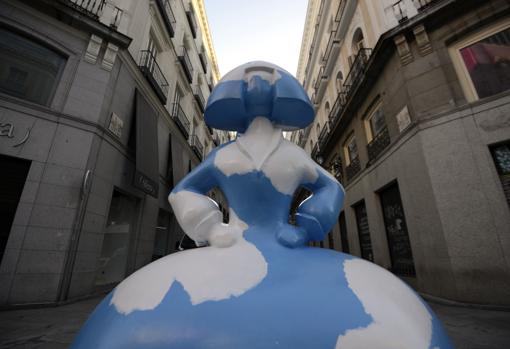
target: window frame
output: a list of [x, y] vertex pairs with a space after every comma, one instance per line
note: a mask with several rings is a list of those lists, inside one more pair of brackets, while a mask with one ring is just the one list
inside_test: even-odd
[[371, 122], [375, 115], [381, 110], [382, 116], [384, 120], [386, 128], [387, 126], [385, 115], [383, 110], [382, 109], [382, 103], [380, 100], [378, 103], [371, 108], [369, 113], [367, 115], [363, 120], [364, 122], [364, 126], [367, 139], [367, 144], [371, 142], [381, 131], [379, 133], [375, 134], [374, 135], [374, 131], [372, 128], [372, 122]]
[[[355, 159], [359, 158], [359, 154], [358, 147], [356, 142], [356, 138], [354, 132], [352, 132], [347, 138], [343, 145], [344, 155], [346, 161], [346, 167], [350, 165], [352, 161], [356, 160]], [[349, 148], [349, 144], [353, 143], [351, 142], [354, 141], [356, 145], [356, 157], [355, 157], [351, 159]]]
[[[465, 38], [458, 41], [451, 45], [448, 49], [451, 58], [458, 78], [465, 97], [468, 103], [474, 102], [482, 99], [479, 97], [473, 82], [461, 55], [460, 51], [465, 48], [500, 32], [510, 28], [509, 17], [467, 35]], [[489, 98], [493, 96], [483, 97], [485, 98]]]

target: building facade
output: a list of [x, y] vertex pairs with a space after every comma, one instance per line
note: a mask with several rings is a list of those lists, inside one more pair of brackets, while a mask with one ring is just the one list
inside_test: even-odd
[[207, 129], [202, 115], [208, 95], [219, 76], [215, 54], [202, 0], [103, 0], [93, 1], [71, 0], [25, 2], [7, 0], [0, 3], [0, 204], [1, 228], [0, 305], [35, 303], [53, 303], [75, 299], [109, 289], [135, 270], [154, 260], [181, 247], [183, 234], [173, 215], [166, 198], [172, 187], [195, 166], [214, 146], [227, 140], [228, 134]]
[[390, 270], [424, 294], [467, 303], [510, 305], [510, 4], [506, 1], [405, 0], [399, 1], [333, 0], [310, 0], [308, 8], [297, 75], [316, 107], [318, 117], [308, 129], [292, 133], [291, 138], [341, 181], [346, 190], [346, 200], [338, 224], [327, 240], [319, 244], [360, 256]]

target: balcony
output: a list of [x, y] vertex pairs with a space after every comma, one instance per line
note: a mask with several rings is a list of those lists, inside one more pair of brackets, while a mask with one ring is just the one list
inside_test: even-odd
[[354, 158], [356, 159], [351, 160], [350, 164], [346, 167], [345, 172], [346, 170], [346, 180], [349, 181], [353, 179], [361, 170], [361, 167], [360, 162], [358, 157]]
[[205, 100], [201, 89], [199, 85], [195, 85], [193, 89], [193, 93], [194, 97], [197, 102], [200, 109], [203, 114], [205, 107], [206, 100], [205, 102]]
[[407, 14], [407, 9], [404, 0], [399, 0], [392, 6], [394, 15], [398, 22], [398, 23], [402, 23], [408, 19]]
[[321, 66], [318, 73], [317, 77], [315, 81], [314, 88], [317, 91], [319, 88], [321, 83], [324, 76], [324, 68], [325, 67]]
[[318, 138], [318, 143], [319, 149], [324, 149], [325, 146], [328, 139], [329, 131], [327, 124], [325, 124], [322, 128]]
[[319, 144], [317, 143], [316, 142], [312, 150], [311, 155], [312, 159], [313, 159], [318, 162], [319, 154]]
[[139, 67], [143, 74], [155, 90], [156, 94], [163, 104], [167, 104], [166, 103], [168, 92], [168, 82], [164, 76], [156, 61], [156, 59], [151, 52], [147, 50], [141, 51], [141, 55]]
[[199, 53], [199, 58], [201, 65], [203, 69], [204, 74], [207, 74], [207, 62], [206, 55], [204, 51], [203, 51]]
[[174, 103], [173, 106], [172, 114], [172, 118], [183, 135], [186, 139], [188, 138], [190, 130], [190, 123], [186, 115], [182, 109], [179, 103]]
[[341, 183], [343, 182], [342, 163], [342, 161], [340, 155], [336, 155], [334, 159], [332, 161], [330, 165], [330, 173]]
[[193, 66], [190, 59], [187, 51], [185, 47], [183, 47], [181, 53], [178, 57], [179, 60], [184, 70], [184, 71], [189, 83], [192, 83], [194, 70], [193, 71]]
[[197, 35], [197, 25], [195, 19], [195, 17], [193, 11], [186, 11], [186, 16], [190, 29], [193, 38], [196, 39]]
[[360, 49], [355, 58], [343, 86], [349, 98], [353, 92], [354, 92], [364, 78], [365, 73], [367, 65], [372, 49], [366, 48]]
[[200, 160], [202, 160], [203, 156], [203, 146], [200, 141], [197, 135], [192, 135], [190, 139], [190, 144], [192, 149]]
[[100, 18], [103, 12], [104, 8], [106, 4], [106, 0], [68, 0], [64, 1], [61, 1], [68, 4], [72, 7], [92, 18], [96, 19]]
[[341, 116], [347, 100], [347, 96], [346, 92], [341, 91], [343, 92], [339, 92], [328, 117], [330, 130], [331, 128], [332, 130]]
[[390, 144], [390, 140], [389, 133], [387, 127], [384, 127], [372, 140], [367, 146], [367, 150], [370, 164], [371, 163], [376, 160], [385, 148]]
[[173, 38], [175, 33], [176, 19], [169, 0], [156, 0], [156, 2], [162, 16], [164, 24], [168, 32], [170, 37]]
[[412, 0], [412, 1], [419, 12], [425, 9], [430, 5], [436, 2], [438, 2], [438, 0]]
[[339, 40], [335, 39], [336, 34], [336, 30], [334, 30], [330, 32], [330, 33], [327, 45], [325, 50], [324, 55], [322, 58], [323, 64], [327, 65], [333, 51], [335, 51], [339, 50]]

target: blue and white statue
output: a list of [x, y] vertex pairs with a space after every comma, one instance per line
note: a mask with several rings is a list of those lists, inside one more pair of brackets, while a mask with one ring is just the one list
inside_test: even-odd
[[[207, 158], [175, 187], [169, 197], [174, 213], [185, 232], [198, 243], [208, 243], [209, 247], [184, 251], [164, 257], [137, 271], [117, 286], [95, 310], [76, 338], [73, 348], [159, 348], [244, 348], [447, 349], [452, 346], [439, 321], [425, 303], [405, 284], [391, 273], [367, 261], [343, 253], [306, 246], [309, 241], [322, 240], [335, 223], [344, 198], [344, 191], [341, 185], [297, 146], [283, 138], [282, 131], [304, 128], [314, 120], [314, 110], [305, 92], [295, 78], [281, 68], [265, 62], [251, 62], [235, 69], [226, 75], [213, 90], [206, 107], [205, 120], [210, 127], [239, 132], [236, 140], [216, 148]], [[230, 221], [224, 225], [218, 205], [204, 194], [216, 186], [224, 193], [230, 208]], [[301, 185], [314, 193], [297, 208], [296, 225], [288, 224], [292, 196]]]

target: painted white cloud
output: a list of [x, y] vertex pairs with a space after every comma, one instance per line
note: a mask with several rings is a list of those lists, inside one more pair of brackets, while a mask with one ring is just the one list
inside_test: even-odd
[[432, 336], [432, 318], [427, 309], [414, 293], [400, 280], [392, 274], [376, 265], [359, 259], [344, 261], [344, 270], [349, 286], [361, 302], [366, 312], [372, 316], [374, 320], [368, 327], [349, 330], [337, 340], [336, 349], [364, 349], [368, 348], [389, 349], [428, 349]]
[[[135, 272], [115, 288], [111, 302], [119, 313], [126, 315], [136, 310], [146, 311], [156, 308], [164, 298], [174, 281], [180, 281], [194, 306], [206, 301], [218, 301], [241, 295], [261, 282], [267, 274], [267, 263], [258, 249], [252, 244], [241, 237], [233, 246], [226, 248], [205, 247], [205, 248], [189, 250], [164, 257]], [[247, 229], [247, 225], [237, 217], [231, 209], [230, 224], [237, 225], [243, 229]]]

